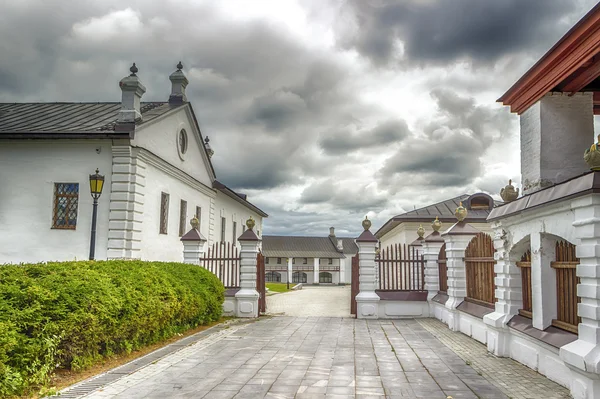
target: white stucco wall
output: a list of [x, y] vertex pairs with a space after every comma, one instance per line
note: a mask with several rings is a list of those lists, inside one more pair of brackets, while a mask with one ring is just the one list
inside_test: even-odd
[[[167, 114], [161, 117], [156, 121], [152, 121], [147, 124], [142, 125], [136, 131], [134, 139], [131, 143], [134, 146], [144, 148], [206, 185], [211, 187], [212, 183], [205, 162], [206, 158], [203, 152], [204, 145], [200, 140], [199, 133], [190, 117], [189, 110], [185, 107], [181, 107], [176, 111]], [[178, 140], [178, 135], [181, 129], [185, 129], [188, 137], [188, 148], [185, 154], [180, 157], [177, 146]]]
[[[211, 202], [211, 197], [217, 197], [213, 190], [206, 188], [212, 195], [206, 194], [174, 177], [153, 165], [148, 165], [146, 171], [144, 215], [142, 226], [142, 241], [141, 258], [145, 260], [183, 261], [183, 248], [179, 234], [180, 212], [180, 200], [187, 200], [186, 227], [186, 233], [190, 228], [189, 221], [196, 212], [196, 207], [200, 206], [202, 210], [200, 231], [207, 238], [209, 233], [209, 217]], [[160, 218], [161, 196], [162, 191], [169, 194], [169, 206], [167, 234], [160, 234]]]
[[[36, 262], [54, 260], [88, 259], [89, 253], [92, 210], [92, 199], [89, 189], [89, 175], [94, 173], [97, 167], [106, 178], [103, 193], [99, 200], [96, 239], [96, 259], [106, 258], [109, 201], [111, 178], [111, 146], [109, 141], [93, 140], [41, 140], [39, 141], [0, 141], [0, 244], [0, 263]], [[76, 230], [52, 229], [54, 190], [54, 184], [59, 182], [68, 183], [79, 183], [79, 200]]]
[[233, 221], [237, 222], [236, 230], [236, 241], [243, 232], [247, 220], [252, 216], [255, 221], [254, 231], [261, 239], [263, 232], [262, 228], [263, 222], [262, 217], [242, 204], [219, 191], [218, 190], [215, 198], [214, 235], [210, 241], [220, 241], [221, 235], [222, 218], [225, 218], [225, 242], [233, 242]]

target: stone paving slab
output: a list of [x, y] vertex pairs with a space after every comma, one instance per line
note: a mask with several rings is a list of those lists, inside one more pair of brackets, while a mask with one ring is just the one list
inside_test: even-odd
[[[198, 342], [118, 380], [88, 395], [88, 398], [347, 398], [479, 398], [490, 399], [511, 397], [491, 381], [488, 376], [467, 364], [460, 356], [419, 321], [413, 320], [378, 320], [368, 321], [349, 318], [311, 317], [274, 317], [237, 327], [232, 333], [206, 343]], [[568, 398], [539, 392], [535, 386], [523, 397], [532, 398]], [[503, 370], [514, 366], [500, 363]]]
[[323, 285], [319, 286], [308, 286], [304, 285], [302, 289], [289, 292], [276, 294], [267, 296], [267, 314], [306, 317], [314, 316], [323, 317], [351, 317], [350, 312], [350, 285], [340, 286], [336, 285], [332, 286]]

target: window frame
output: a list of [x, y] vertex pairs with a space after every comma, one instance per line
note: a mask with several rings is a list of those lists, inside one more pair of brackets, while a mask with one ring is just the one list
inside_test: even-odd
[[[64, 230], [76, 230], [79, 207], [79, 183], [54, 182], [54, 186], [52, 216], [52, 222], [51, 229]], [[64, 217], [65, 225], [60, 225], [56, 223], [60, 220], [58, 214], [59, 198], [66, 198], [67, 205], [65, 207]], [[76, 194], [71, 194], [59, 193], [59, 187], [62, 185], [75, 185], [76, 189]], [[71, 225], [69, 223], [70, 219], [68, 218], [69, 208], [73, 201], [73, 198], [75, 203], [75, 224]]]
[[186, 230], [187, 201], [186, 201], [182, 199], [180, 201], [180, 205], [179, 226], [179, 234], [180, 238], [182, 236], [186, 233], [185, 228]]
[[232, 230], [233, 243], [235, 244], [237, 243], [237, 239], [236, 235], [237, 231], [237, 222], [235, 221], [233, 221], [233, 232]]
[[221, 233], [220, 242], [225, 242], [226, 232], [226, 219], [225, 217], [221, 217]]
[[170, 194], [163, 192], [161, 192], [160, 206], [159, 221], [159, 234], [168, 235], [168, 220], [169, 212]]

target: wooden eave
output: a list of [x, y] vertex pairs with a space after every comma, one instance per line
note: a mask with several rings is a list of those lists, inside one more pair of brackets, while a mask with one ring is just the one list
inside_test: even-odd
[[600, 75], [600, 58], [594, 58], [600, 51], [600, 2], [572, 28], [524, 75], [503, 95], [497, 101], [511, 107], [511, 112], [521, 114], [550, 91], [560, 91], [572, 93], [580, 91], [594, 91], [584, 89]]

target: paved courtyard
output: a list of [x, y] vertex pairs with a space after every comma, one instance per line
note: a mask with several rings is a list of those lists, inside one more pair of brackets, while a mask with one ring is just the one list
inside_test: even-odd
[[280, 315], [304, 317], [313, 316], [340, 317], [350, 317], [350, 286], [305, 286], [300, 290], [272, 295], [267, 296], [267, 313], [275, 315]]
[[[420, 320], [368, 321], [349, 318], [306, 317], [272, 317], [253, 322], [233, 325], [152, 363], [133, 373], [113, 371], [124, 376], [86, 396], [98, 399], [113, 398], [363, 398], [378, 397], [401, 398], [545, 398], [569, 398], [568, 391], [532, 371], [522, 374], [527, 368], [507, 359], [497, 359], [483, 352], [472, 351], [466, 354], [471, 361], [467, 361], [450, 348], [460, 341], [462, 334], [443, 330], [443, 324], [433, 319]], [[503, 387], [494, 376], [501, 375], [504, 381], [522, 382]], [[479, 368], [490, 363], [495, 370]], [[484, 347], [472, 341], [475, 348]]]

